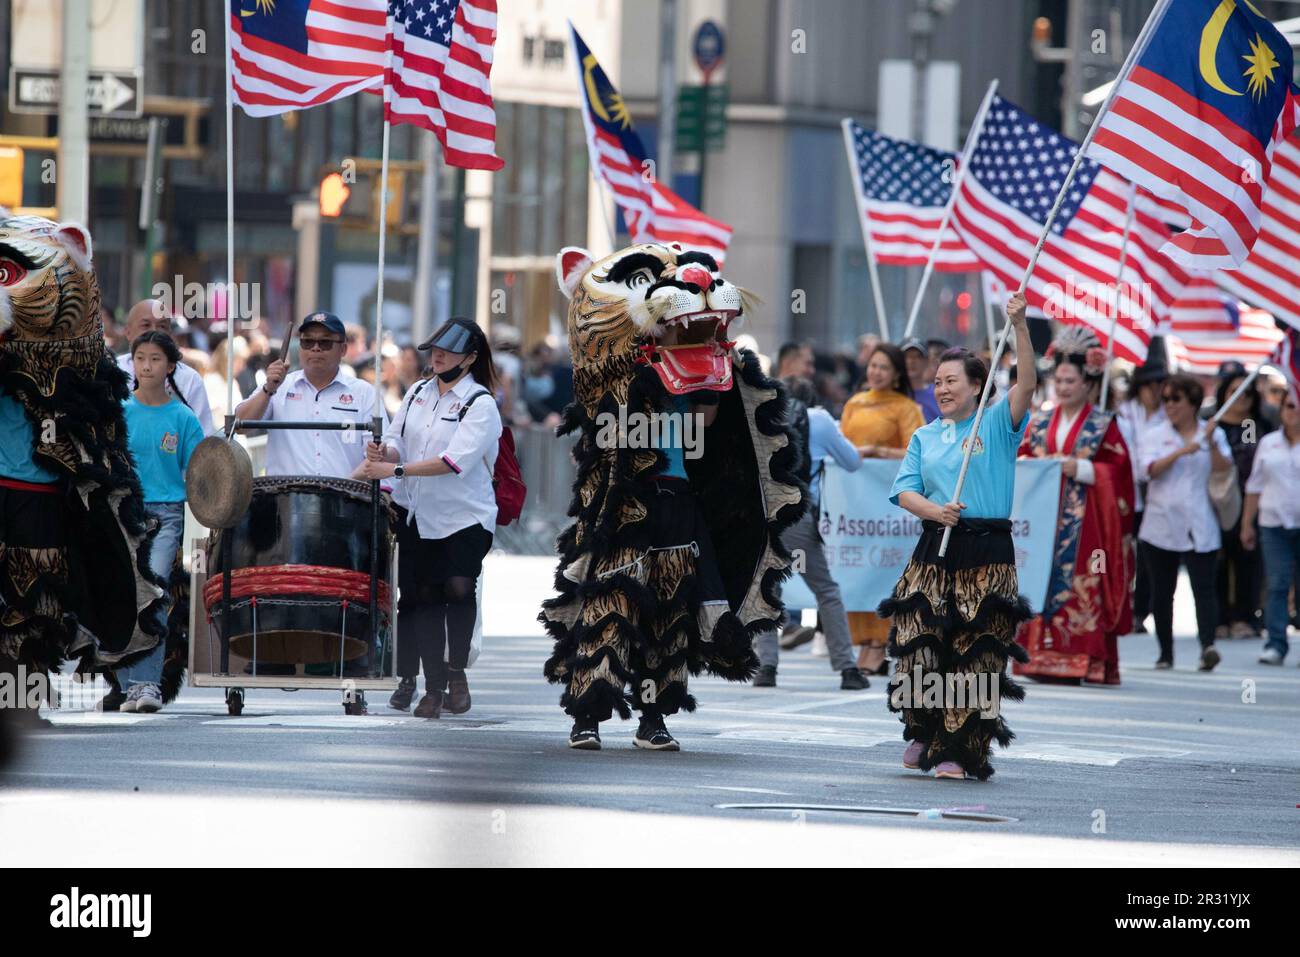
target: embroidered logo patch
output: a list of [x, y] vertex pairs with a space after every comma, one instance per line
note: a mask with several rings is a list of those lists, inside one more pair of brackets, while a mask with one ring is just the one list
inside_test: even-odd
[[346, 405], [353, 403], [353, 395], [345, 393], [339, 397], [339, 402]]
[[[971, 453], [972, 456], [981, 455], [984, 453], [984, 444], [979, 436], [975, 436], [975, 442], [973, 450]], [[970, 441], [969, 435], [962, 441], [962, 451], [965, 452]]]
[[286, 393], [286, 400], [293, 400], [300, 399], [303, 394], [290, 391]]

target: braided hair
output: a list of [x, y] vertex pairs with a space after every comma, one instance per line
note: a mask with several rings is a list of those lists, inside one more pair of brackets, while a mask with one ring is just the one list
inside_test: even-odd
[[[170, 364], [174, 367], [182, 361], [182, 355], [174, 340], [166, 333], [156, 330], [152, 330], [141, 334], [131, 343], [130, 352], [134, 361], [135, 352], [143, 345], [155, 345], [162, 351]], [[190, 407], [175, 380], [174, 368], [165, 376], [172, 392], [186, 407]], [[138, 377], [133, 376], [132, 391], [138, 389]]]

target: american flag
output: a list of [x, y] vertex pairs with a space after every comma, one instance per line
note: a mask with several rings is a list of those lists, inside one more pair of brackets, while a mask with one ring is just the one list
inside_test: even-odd
[[579, 88], [583, 101], [583, 113], [591, 165], [594, 173], [606, 182], [635, 242], [676, 242], [685, 247], [709, 253], [721, 264], [732, 237], [732, 227], [707, 216], [687, 203], [654, 176], [643, 145], [633, 126], [625, 103], [571, 23], [573, 49], [579, 73]]
[[[891, 138], [848, 119], [842, 121], [851, 138], [850, 169], [854, 177], [860, 212], [868, 225], [872, 254], [878, 263], [902, 266], [925, 266], [934, 246], [952, 190], [959, 155], [912, 142]], [[936, 255], [934, 269], [951, 272], [978, 271], [980, 263], [949, 223]]]
[[1221, 293], [1208, 276], [1198, 276], [1188, 288], [1188, 294], [1175, 305], [1169, 323], [1163, 327], [1171, 356], [1180, 369], [1194, 374], [1214, 375], [1222, 363], [1235, 360], [1251, 367], [1268, 362], [1284, 335], [1272, 316], [1263, 310], [1253, 309]]
[[[1139, 363], [1144, 362], [1153, 326], [1163, 321], [1188, 280], [1188, 274], [1156, 251], [1170, 230], [1142, 204], [1136, 203], [1123, 275], [1118, 283], [1120, 252], [1130, 196], [1129, 184], [1092, 162], [1084, 160], [1054, 222], [1025, 294], [1030, 306], [1059, 321], [1087, 324], [1106, 345], [1116, 311], [1115, 355]], [[1077, 144], [1040, 123], [1001, 96], [995, 96], [954, 206], [953, 221], [966, 244], [1008, 289], [1019, 289], [1031, 255], [1077, 151]]]
[[443, 145], [443, 156], [448, 165], [460, 168], [498, 170], [505, 164], [495, 153], [496, 118], [489, 80], [496, 36], [497, 0], [390, 0], [388, 10], [391, 21], [391, 63], [386, 78], [385, 117], [394, 124], [411, 123], [433, 131]]
[[1216, 278], [1220, 285], [1235, 296], [1270, 311], [1278, 318], [1293, 326], [1300, 327], [1300, 141], [1293, 137], [1280, 143], [1274, 155], [1272, 171], [1264, 199], [1259, 237], [1245, 263], [1237, 270], [1220, 272]]
[[1292, 396], [1296, 402], [1300, 404], [1300, 330], [1289, 326], [1285, 331], [1283, 337], [1270, 361], [1271, 364], [1281, 369], [1288, 380]]
[[381, 89], [387, 54], [387, 26], [384, 0], [279, 0], [269, 3], [258, 0], [230, 0], [233, 99], [251, 116], [273, 115], [326, 103], [366, 89]]
[[1191, 269], [1238, 268], [1256, 243], [1276, 145], [1300, 123], [1300, 100], [1293, 95], [1291, 45], [1251, 4], [1201, 0], [1178, 0], [1157, 9], [1149, 40], [1132, 70], [1116, 90], [1111, 106], [1101, 117], [1087, 156], [1186, 209], [1192, 218], [1190, 228], [1173, 237], [1165, 248], [1168, 255]]

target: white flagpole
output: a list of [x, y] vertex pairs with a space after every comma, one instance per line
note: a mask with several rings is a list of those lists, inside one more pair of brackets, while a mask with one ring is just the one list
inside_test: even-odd
[[233, 58], [231, 16], [229, 6], [223, 2], [224, 33], [226, 42], [225, 72], [226, 172], [227, 263], [226, 340], [226, 375], [227, 389], [225, 422], [222, 429], [227, 432], [227, 438], [233, 440], [233, 429], [227, 426], [234, 421], [234, 386], [233, 371], [235, 327], [234, 309], [236, 301], [234, 242], [234, 189], [233, 112]]
[[[1116, 282], [1116, 293], [1114, 314], [1110, 326], [1106, 350], [1106, 359], [1100, 395], [1100, 401], [1104, 411], [1106, 406], [1112, 364], [1114, 357], [1114, 346], [1120, 311], [1120, 293], [1127, 254], [1127, 248], [1135, 215], [1137, 187], [1136, 183], [1130, 183], [1126, 217], [1120, 251]], [[1133, 299], [1130, 295], [1130, 306]]]
[[883, 340], [889, 343], [890, 339], [887, 317], [884, 308], [876, 260], [872, 251], [870, 235], [870, 219], [857, 162], [852, 130], [853, 121], [846, 117], [841, 123], [846, 149], [846, 154], [851, 178], [858, 208], [858, 217], [862, 232], [865, 251], [867, 256], [874, 303], [877, 314]]
[[1261, 370], [1266, 363], [1262, 361], [1243, 381], [1210, 420], [1210, 424], [1217, 425], [1226, 412], [1237, 400], [1255, 381], [1259, 375]]
[[[374, 372], [375, 399], [373, 417], [376, 422], [382, 421], [382, 315], [384, 303], [384, 280], [386, 245], [386, 225], [388, 197], [389, 152], [391, 122], [385, 118], [382, 141], [381, 180], [379, 215], [378, 268], [375, 331]], [[380, 435], [373, 435], [373, 441], [381, 441]]]
[[[1030, 258], [1018, 294], [1025, 291], [1031, 278], [1039, 256], [1066, 195], [1104, 116], [1108, 111], [1116, 95], [1148, 44], [1151, 36], [1166, 12], [1172, 0], [1158, 0], [1157, 5], [1149, 17], [1117, 76], [1078, 150], [1047, 219], [1036, 246]], [[993, 373], [997, 368], [1013, 326], [1009, 319], [1005, 324], [990, 366], [990, 371], [976, 412], [971, 434], [977, 437], [994, 378]], [[958, 502], [969, 468], [974, 441], [967, 443], [953, 495], [953, 501]], [[952, 530], [950, 526], [945, 528], [939, 551], [939, 557], [945, 556]]]
[[990, 84], [970, 129], [960, 157], [960, 163], [949, 200], [946, 205], [939, 229], [925, 266], [902, 337], [903, 342], [911, 337], [919, 312], [922, 300], [935, 266], [935, 262], [964, 178], [984, 124], [989, 107], [998, 87], [998, 80], [994, 79]]

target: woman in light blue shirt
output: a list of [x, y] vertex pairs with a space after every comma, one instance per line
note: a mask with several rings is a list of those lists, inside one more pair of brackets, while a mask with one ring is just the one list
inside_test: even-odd
[[[1024, 691], [1004, 673], [1007, 657], [1028, 658], [1014, 639], [1020, 622], [1030, 617], [1029, 605], [1020, 597], [1009, 517], [1013, 500], [1016, 454], [1027, 425], [1036, 379], [1035, 356], [1025, 321], [1025, 298], [1016, 294], [1006, 308], [1015, 332], [1017, 380], [1007, 395], [985, 410], [977, 436], [972, 434], [978, 404], [989, 372], [982, 361], [963, 348], [944, 353], [934, 379], [940, 417], [913, 433], [889, 499], [923, 520], [923, 534], [890, 599], [882, 603], [878, 612], [892, 621], [888, 652], [897, 661], [888, 700], [891, 711], [902, 711], [906, 747], [904, 767], [936, 771], [936, 777], [987, 779], [994, 771], [987, 758], [993, 739], [1005, 748], [1013, 737], [997, 710], [1001, 698], [1022, 699]], [[954, 494], [965, 448], [975, 442], [959, 503]], [[953, 529], [946, 555], [938, 556], [945, 528]]]
[[[173, 340], [163, 332], [149, 331], [134, 339], [131, 348], [134, 376], [133, 393], [124, 406], [128, 446], [143, 489], [146, 513], [158, 522], [158, 531], [152, 542], [149, 561], [153, 574], [164, 581], [169, 580], [184, 529], [185, 473], [190, 456], [203, 437], [203, 429], [195, 412], [188, 406], [174, 382], [174, 373], [182, 355]], [[162, 708], [161, 679], [166, 642], [165, 637], [143, 657], [116, 670], [119, 690], [127, 695], [119, 708], [125, 712], [153, 713]], [[160, 612], [165, 626], [171, 600], [166, 585]]]

